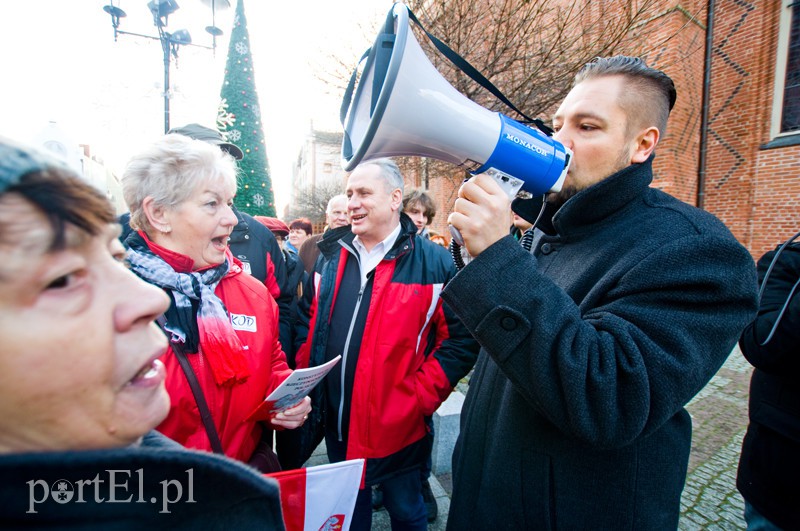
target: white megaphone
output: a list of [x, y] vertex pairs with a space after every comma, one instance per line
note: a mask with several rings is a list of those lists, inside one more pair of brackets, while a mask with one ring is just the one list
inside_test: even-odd
[[570, 163], [572, 151], [537, 129], [526, 126], [500, 113], [487, 110], [464, 96], [448, 83], [427, 58], [409, 27], [409, 10], [404, 4], [396, 3], [389, 13], [384, 31], [380, 33], [369, 53], [366, 64], [352, 100], [353, 80], [341, 107], [344, 132], [342, 148], [342, 167], [349, 172], [361, 162], [382, 157], [403, 156], [424, 156], [449, 162], [463, 167], [473, 174], [486, 173], [492, 175], [512, 199], [521, 189], [537, 196], [549, 191], [560, 191]]

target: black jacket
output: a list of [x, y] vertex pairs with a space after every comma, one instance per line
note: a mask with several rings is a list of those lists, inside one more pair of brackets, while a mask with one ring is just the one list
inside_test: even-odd
[[[755, 368], [751, 380], [749, 409], [750, 423], [743, 443], [737, 479], [737, 486], [743, 497], [771, 522], [784, 529], [800, 529], [800, 416], [800, 316], [800, 298], [798, 284], [800, 280], [800, 242], [786, 247], [777, 259], [764, 289], [757, 317], [743, 332], [739, 344], [744, 356]], [[776, 254], [775, 249], [765, 254], [758, 262], [759, 280], [763, 283], [764, 276]], [[766, 341], [785, 304], [785, 312], [771, 339]]]
[[295, 355], [297, 351], [307, 338], [308, 330], [308, 320], [307, 313], [299, 310], [299, 305], [310, 305], [309, 295], [305, 293], [308, 283], [308, 276], [297, 253], [289, 250], [283, 250], [287, 271], [287, 289], [291, 297], [288, 312], [290, 328], [290, 343], [282, 343], [290, 367], [295, 369]]
[[278, 488], [274, 480], [266, 479], [255, 470], [233, 460], [206, 452], [188, 450], [156, 432], [150, 432], [138, 446], [103, 450], [6, 454], [0, 457], [0, 528], [5, 529], [157, 530], [202, 529], [214, 530], [237, 529], [284, 530]]
[[461, 416], [461, 431], [453, 459], [453, 491], [447, 529], [677, 529], [690, 448], [692, 422], [684, 406], [711, 379], [727, 357], [756, 309], [756, 274], [752, 258], [718, 219], [649, 186], [653, 174], [650, 161], [629, 167], [576, 194], [554, 214], [545, 210], [536, 235], [531, 255], [508, 235], [477, 256], [445, 287], [442, 296], [483, 346]]

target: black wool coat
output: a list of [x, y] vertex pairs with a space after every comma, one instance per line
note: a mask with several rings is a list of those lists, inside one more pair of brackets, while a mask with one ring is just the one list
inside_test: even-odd
[[756, 309], [756, 273], [752, 258], [718, 219], [649, 186], [652, 178], [651, 160], [633, 165], [576, 194], [553, 215], [544, 215], [530, 255], [510, 235], [498, 241], [467, 265], [447, 286], [442, 295], [482, 346], [461, 417], [461, 431], [453, 459], [453, 490], [447, 529], [677, 529], [680, 498], [686, 475], [691, 436], [691, 420], [684, 406], [711, 379], [727, 357]]

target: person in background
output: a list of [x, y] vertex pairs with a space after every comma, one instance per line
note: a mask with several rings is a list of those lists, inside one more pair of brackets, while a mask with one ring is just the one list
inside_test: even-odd
[[130, 226], [137, 231], [126, 239], [129, 249], [128, 257], [133, 273], [170, 294], [171, 304], [164, 316], [163, 328], [171, 339], [169, 351], [162, 358], [167, 370], [167, 388], [172, 399], [170, 413], [158, 427], [159, 431], [187, 447], [215, 451], [261, 468], [272, 447], [271, 427], [294, 428], [301, 426], [311, 408], [308, 397], [299, 404], [272, 417], [252, 414], [261, 403], [291, 372], [278, 339], [278, 307], [264, 285], [242, 270], [241, 264], [230, 252], [227, 241], [237, 221], [231, 207], [236, 190], [236, 166], [233, 158], [214, 146], [179, 134], [168, 134], [130, 159], [122, 178], [123, 195], [131, 213]]
[[429, 238], [432, 242], [442, 246], [449, 249], [449, 242], [446, 236], [442, 235], [435, 231], [428, 229]]
[[231, 233], [228, 244], [232, 254], [242, 262], [244, 271], [263, 282], [278, 305], [279, 313], [279, 337], [282, 345], [286, 344], [290, 350], [295, 332], [295, 324], [292, 318], [291, 307], [294, 297], [289, 277], [289, 272], [281, 245], [271, 232], [267, 230], [250, 215], [232, 206], [238, 222]]
[[[291, 340], [292, 329], [288, 313], [292, 295], [286, 284], [287, 280], [287, 272], [281, 247], [270, 231], [254, 221], [253, 217], [231, 205], [238, 220], [230, 236], [228, 244], [233, 255], [241, 261], [243, 270], [263, 282], [278, 305], [280, 322], [280, 338], [282, 345]], [[180, 134], [197, 140], [201, 140], [216, 146], [239, 161], [243, 159], [243, 151], [236, 145], [227, 141], [219, 131], [194, 123], [170, 129], [168, 134]], [[131, 230], [129, 226], [130, 213], [126, 213], [119, 217], [124, 230], [120, 240], [124, 243]]]
[[[103, 194], [59, 162], [28, 147], [0, 137], [0, 336], [0, 477], [0, 527], [47, 529], [162, 529], [235, 528], [284, 529], [277, 485], [248, 467], [224, 457], [187, 450], [153, 430], [169, 413], [170, 399], [164, 385], [166, 374], [160, 358], [168, 342], [153, 321], [169, 307], [169, 299], [162, 291], [140, 280], [127, 269], [114, 210]], [[143, 499], [149, 503], [113, 503], [113, 499]]]
[[[284, 249], [283, 253], [288, 272], [288, 279], [287, 284], [292, 294], [292, 298], [288, 312], [291, 328], [291, 334], [289, 342], [283, 346], [288, 365], [293, 369], [295, 368], [295, 354], [298, 348], [306, 341], [308, 324], [302, 320], [302, 316], [298, 311], [298, 302], [304, 299], [304, 286], [307, 281], [307, 276], [296, 254]], [[284, 243], [290, 231], [288, 225], [278, 218], [263, 216], [255, 216], [254, 218], [269, 230], [280, 244]]]
[[288, 237], [289, 231], [288, 225], [283, 221], [277, 218], [260, 215], [257, 215], [253, 218], [267, 228], [273, 235], [281, 247], [284, 257], [286, 256], [286, 252], [283, 248]]
[[544, 204], [544, 196], [535, 196], [530, 198], [524, 199], [520, 197], [515, 198], [511, 203], [511, 220], [510, 233], [520, 244], [526, 251], [530, 251], [535, 233], [535, 229], [534, 225], [538, 218]]
[[530, 200], [522, 202], [515, 199], [516, 203], [512, 202], [511, 209], [511, 220], [510, 233], [513, 238], [518, 241], [526, 251], [530, 251], [535, 233], [533, 223], [537, 216], [534, 214], [531, 222], [524, 216], [514, 211], [515, 206], [519, 207], [521, 203], [532, 209], [538, 206], [541, 210], [541, 202]]
[[691, 418], [684, 407], [719, 370], [756, 311], [756, 274], [752, 257], [717, 218], [651, 187], [653, 153], [664, 132], [677, 94], [672, 80], [637, 57], [598, 58], [584, 67], [553, 117], [554, 137], [574, 154], [561, 192], [549, 194], [529, 253], [508, 232], [509, 198], [491, 176], [480, 174], [462, 185], [448, 221], [460, 232], [472, 259], [444, 289], [442, 295], [482, 346], [461, 415], [461, 429], [453, 458], [453, 489], [447, 529], [677, 529], [691, 445]]
[[533, 227], [533, 224], [529, 222], [525, 219], [512, 211], [512, 221], [510, 229], [510, 233], [516, 240], [520, 241], [527, 230]]
[[737, 487], [745, 502], [745, 519], [749, 530], [800, 529], [800, 482], [800, 388], [797, 383], [800, 375], [800, 297], [797, 292], [800, 281], [800, 244], [789, 241], [761, 257], [757, 265], [761, 287], [759, 309], [756, 318], [745, 328], [739, 341], [739, 346], [746, 359], [755, 367], [751, 380], [749, 400], [749, 423], [742, 447], [737, 478]]
[[406, 194], [403, 199], [403, 210], [409, 217], [417, 228], [419, 235], [424, 238], [428, 238], [428, 228], [436, 214], [436, 206], [433, 200], [425, 191], [418, 189], [413, 189]]
[[[295, 293], [290, 307], [293, 333], [291, 347], [284, 349], [287, 356], [287, 362], [292, 369], [296, 368], [296, 352], [306, 340], [308, 328], [308, 309], [311, 303], [311, 294], [306, 292], [308, 280], [308, 276], [296, 254], [284, 249], [284, 254], [288, 269], [289, 283]], [[300, 469], [306, 460], [301, 453], [301, 443], [302, 433], [298, 430], [276, 430], [275, 438], [277, 457], [283, 470]], [[271, 231], [279, 242], [283, 243], [289, 235], [289, 227], [282, 220], [272, 217], [260, 216], [254, 218], [261, 223]], [[300, 311], [300, 304], [304, 310]]]
[[[326, 230], [333, 229], [348, 225], [349, 221], [347, 217], [347, 198], [343, 193], [330, 198], [327, 204], [326, 211]], [[321, 233], [311, 236], [300, 246], [298, 254], [305, 267], [306, 272], [311, 275], [320, 253], [317, 244], [323, 236], [325, 231]]]
[[478, 345], [439, 297], [440, 289], [452, 279], [456, 269], [447, 250], [419, 236], [409, 217], [401, 213], [404, 181], [397, 165], [388, 158], [362, 163], [350, 174], [347, 185], [349, 226], [329, 230], [319, 243], [321, 256], [314, 273], [317, 279], [308, 340], [297, 354], [298, 367], [316, 366], [341, 354], [342, 358], [316, 389], [320, 400], [310, 423], [323, 422], [326, 449], [331, 463], [356, 458], [366, 458], [365, 486], [357, 498], [351, 529], [364, 530], [372, 526], [371, 485], [382, 483], [384, 502], [394, 529], [427, 529], [427, 513], [422, 496], [420, 470], [431, 453], [430, 417], [474, 363]]
[[288, 249], [292, 253], [297, 254], [300, 247], [305, 240], [313, 234], [313, 224], [306, 218], [299, 218], [289, 222], [289, 228], [290, 230], [288, 239], [284, 242], [284, 249]]

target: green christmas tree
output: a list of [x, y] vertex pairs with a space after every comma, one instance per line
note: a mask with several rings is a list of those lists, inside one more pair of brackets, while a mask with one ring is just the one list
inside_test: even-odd
[[243, 0], [238, 0], [231, 35], [217, 121], [219, 131], [231, 142], [239, 146], [245, 154], [239, 164], [241, 176], [235, 202], [239, 209], [252, 215], [264, 215], [272, 217], [276, 215], [274, 196], [267, 158], [259, 104], [255, 83], [253, 66]]

